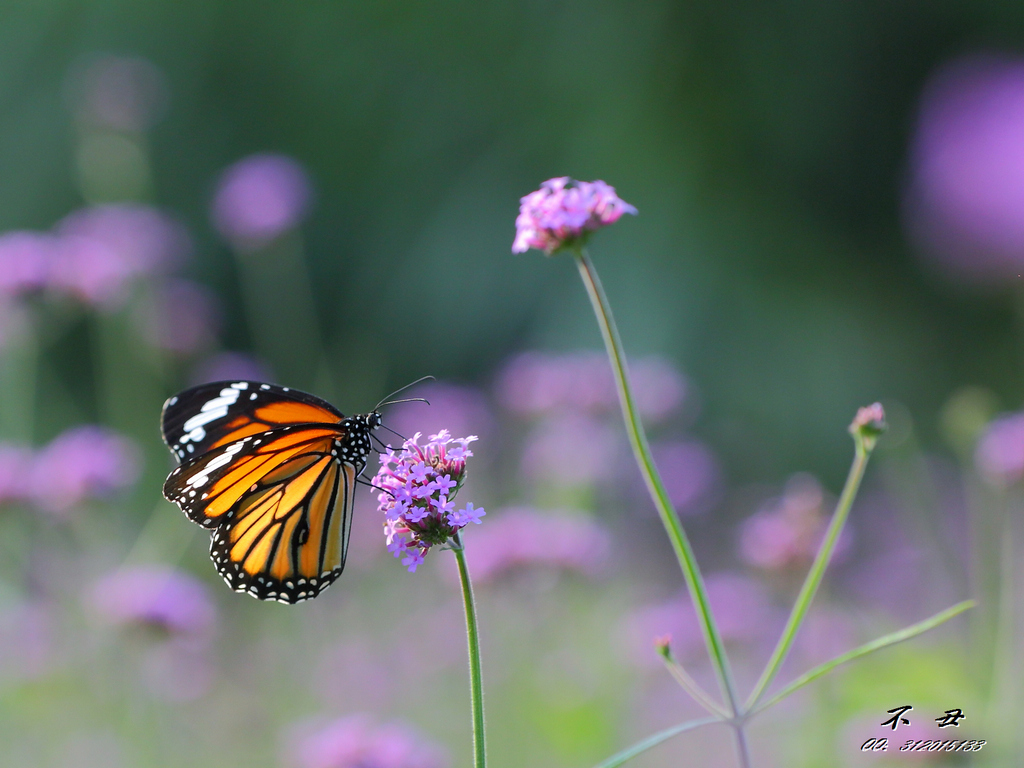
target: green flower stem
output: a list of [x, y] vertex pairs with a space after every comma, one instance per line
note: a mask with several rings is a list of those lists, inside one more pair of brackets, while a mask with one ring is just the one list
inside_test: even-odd
[[884, 636], [854, 649], [814, 668], [792, 682], [770, 699], [759, 704], [747, 715], [751, 717], [777, 703], [799, 689], [841, 665], [876, 651], [910, 639], [939, 625], [976, 605], [975, 600], [968, 600], [957, 604], [925, 620], [893, 633]]
[[751, 711], [779, 670], [789, 651], [823, 577], [824, 572], [832, 556], [836, 543], [847, 518], [865, 471], [871, 450], [862, 435], [855, 433], [855, 457], [834, 514], [827, 530], [826, 535], [800, 591], [783, 632], [768, 663], [743, 708], [745, 712]]
[[695, 556], [655, 465], [637, 409], [629, 382], [624, 351], [603, 287], [585, 249], [574, 250], [578, 268], [592, 304], [613, 370], [626, 428], [636, 460], [679, 562], [692, 600], [696, 608], [705, 642], [723, 693], [734, 716], [738, 716], [741, 712], [729, 663], [720, 634], [712, 614], [706, 590]]
[[460, 536], [456, 534], [452, 548], [457, 560], [465, 608], [468, 643], [474, 754], [474, 768], [485, 768], [486, 762], [485, 732], [482, 673], [478, 628], [473, 592], [468, 569], [465, 561], [463, 544]]
[[721, 722], [718, 718], [710, 717], [691, 721], [663, 730], [639, 742], [609, 758], [595, 768], [617, 768], [637, 756], [676, 735], [706, 725]]
[[673, 677], [689, 695], [711, 713], [726, 721], [731, 720], [731, 715], [712, 699], [697, 682], [675, 658], [667, 644], [659, 652], [663, 659], [667, 669]]

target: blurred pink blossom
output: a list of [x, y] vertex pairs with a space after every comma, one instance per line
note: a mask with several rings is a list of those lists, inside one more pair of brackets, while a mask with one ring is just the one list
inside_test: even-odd
[[1001, 486], [1009, 486], [1019, 481], [1024, 475], [1024, 412], [999, 416], [988, 425], [978, 441], [975, 452], [975, 464], [982, 476], [994, 484]]
[[285, 764], [294, 768], [445, 768], [449, 763], [445, 752], [438, 746], [428, 741], [413, 729], [399, 723], [375, 724], [370, 716], [360, 714], [343, 717], [327, 722], [301, 724], [295, 727], [286, 739]]
[[[525, 352], [511, 359], [499, 374], [496, 386], [498, 399], [508, 410], [531, 415], [567, 408], [579, 410], [610, 411], [618, 408], [618, 398], [612, 373], [607, 357], [599, 352], [582, 351], [564, 354]], [[677, 410], [687, 391], [685, 379], [672, 364], [660, 357], [649, 357], [629, 362], [630, 376], [638, 409], [646, 419], [657, 422]]]
[[158, 629], [170, 638], [204, 642], [211, 637], [216, 619], [215, 607], [204, 584], [189, 574], [165, 566], [153, 565], [142, 565], [119, 569], [108, 574], [95, 583], [88, 594], [88, 602], [98, 615], [112, 623], [124, 626], [133, 625]]
[[157, 347], [177, 354], [188, 355], [210, 347], [215, 341], [219, 319], [219, 308], [216, 296], [209, 288], [191, 281], [178, 279], [167, 279], [155, 287], [150, 301], [141, 309], [140, 330], [148, 342]]
[[103, 495], [132, 486], [140, 473], [140, 462], [138, 450], [128, 439], [103, 427], [93, 426], [81, 426], [67, 430], [38, 452], [33, 459], [27, 480], [29, 497], [36, 506], [46, 512], [63, 515], [88, 497]]
[[721, 470], [713, 452], [705, 444], [695, 441], [673, 441], [656, 444], [652, 449], [655, 461], [671, 501], [680, 514], [699, 514], [707, 510], [715, 500], [721, 486]]
[[521, 253], [533, 248], [540, 249], [550, 254], [566, 245], [571, 245], [590, 233], [615, 222], [625, 213], [636, 215], [637, 209], [618, 198], [613, 188], [602, 181], [582, 182], [566, 177], [557, 177], [543, 182], [540, 189], [521, 198], [520, 212], [516, 220], [516, 235], [512, 248], [512, 253]]
[[527, 439], [521, 462], [522, 474], [535, 481], [550, 482], [566, 486], [576, 486], [606, 481], [617, 476], [619, 467], [615, 464], [619, 455], [620, 441], [617, 431], [605, 422], [581, 413], [568, 413], [562, 416], [546, 419], [538, 424]]
[[140, 132], [152, 126], [163, 114], [167, 106], [168, 96], [162, 72], [150, 61], [144, 58], [104, 55], [94, 59], [72, 76], [69, 95], [80, 118], [94, 125], [125, 132]]
[[938, 69], [924, 89], [910, 156], [910, 184], [907, 197], [908, 226], [924, 252], [945, 267], [961, 275], [983, 278], [1017, 277], [1024, 268], [1024, 143], [1020, 138], [1024, 130], [1024, 59], [993, 55], [974, 55], [953, 60]]
[[0, 447], [0, 503], [26, 501], [29, 496], [30, 479], [33, 457], [33, 453], [28, 447], [4, 443]]
[[[828, 515], [824, 508], [825, 496], [821, 486], [813, 476], [798, 473], [788, 481], [781, 497], [769, 500], [760, 510], [743, 522], [740, 531], [740, 555], [747, 563], [766, 570], [802, 569], [809, 565], [818, 551], [828, 523]], [[841, 558], [850, 547], [850, 534], [847, 528], [840, 537], [832, 561]]]
[[187, 253], [190, 247], [188, 237], [183, 228], [158, 210], [142, 205], [118, 204], [83, 209], [66, 216], [56, 227], [58, 240], [50, 265], [48, 284], [52, 289], [69, 293], [88, 303], [106, 307], [117, 306], [125, 297], [132, 281], [142, 276], [162, 270], [174, 264]]
[[[756, 580], [730, 572], [720, 572], [707, 576], [706, 583], [708, 597], [723, 639], [728, 643], [753, 644], [774, 640], [782, 616], [771, 603], [764, 587]], [[673, 653], [682, 660], [698, 657], [703, 652], [704, 642], [697, 616], [687, 593], [671, 600], [647, 606], [636, 611], [626, 624], [627, 640], [637, 661], [650, 665], [660, 665], [661, 661], [652, 644], [655, 638], [670, 634]]]
[[244, 251], [255, 249], [297, 226], [306, 215], [312, 199], [312, 188], [306, 172], [298, 162], [284, 155], [264, 153], [249, 156], [237, 162], [224, 171], [219, 182], [212, 206], [212, 216], [215, 226], [224, 238], [235, 247]]
[[604, 527], [583, 513], [543, 513], [527, 508], [510, 508], [498, 512], [489, 526], [473, 531], [466, 548], [466, 555], [474, 580], [482, 583], [499, 578], [516, 569], [550, 568], [577, 572], [592, 577], [602, 572], [607, 564], [611, 546], [610, 534]]
[[42, 289], [46, 284], [58, 242], [54, 235], [29, 231], [12, 231], [0, 235], [0, 292], [9, 296]]

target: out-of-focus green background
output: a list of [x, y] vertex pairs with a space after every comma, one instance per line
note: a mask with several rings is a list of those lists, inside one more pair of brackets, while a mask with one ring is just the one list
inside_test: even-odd
[[[684, 402], [655, 430], [715, 458], [714, 492], [684, 516], [706, 571], [741, 580], [774, 628], [794, 595], [794, 574], [756, 567], [738, 551], [743, 521], [802, 482], [819, 483], [821, 515], [839, 492], [852, 451], [846, 428], [857, 407], [881, 399], [894, 426], [870, 471], [839, 573], [822, 598], [821, 632], [845, 626], [834, 653], [974, 595], [983, 599], [978, 615], [837, 676], [753, 727], [757, 766], [860, 765], [859, 746], [895, 706], [914, 703], [921, 724], [956, 706], [969, 714], [963, 730], [1015, 765], [1012, 724], [1022, 693], [995, 684], [1014, 673], [998, 650], [1021, 639], [1014, 623], [1012, 545], [1001, 573], [997, 564], [1014, 490], [987, 484], [974, 466], [974, 443], [988, 418], [1021, 406], [1020, 290], [1015, 276], [977, 281], [949, 271], [913, 235], [907, 208], [922, 95], [941, 67], [978, 53], [1012, 60], [1024, 41], [1024, 9], [1009, 3], [783, 2], [250, 3], [218, 2], [37, 2], [0, 8], [0, 231], [48, 231], [72, 211], [110, 203], [155, 206], [188, 231], [189, 256], [132, 284], [131, 297], [109, 306], [36, 294], [5, 299], [0, 431], [6, 449], [38, 451], [74, 425], [100, 424], [131, 442], [140, 474], [116, 494], [49, 516], [21, 498], [0, 509], [0, 766], [350, 766], [301, 756], [302, 729], [361, 713], [376, 723], [402, 722], [447, 753], [448, 765], [469, 766], [469, 716], [457, 591], [440, 551], [414, 576], [386, 555], [373, 518], [353, 546], [372, 548], [315, 604], [288, 609], [229, 593], [205, 558], [205, 537], [159, 496], [171, 460], [158, 439], [160, 403], [234, 351], [275, 381], [322, 395], [347, 413], [365, 411], [388, 392], [426, 373], [463, 394], [465, 431], [480, 433], [473, 501], [489, 510], [481, 532], [511, 506], [572, 511], [610, 535], [609, 560], [598, 575], [530, 562], [480, 588], [493, 762], [500, 766], [583, 766], [698, 711], [658, 668], [637, 611], [675, 599], [682, 584], [623, 446], [615, 442], [611, 482], [538, 479], [521, 455], [540, 425], [501, 400], [508, 361], [529, 350], [569, 356], [601, 348], [597, 329], [571, 261], [510, 253], [519, 198], [553, 175], [605, 180], [640, 211], [595, 237], [591, 246], [631, 356], [657, 359], [686, 377]], [[175, 627], [140, 632], [93, 609], [93, 583], [139, 564], [176, 568], [205, 586], [217, 626], [193, 663], [169, 658]], [[211, 204], [224, 169], [255, 152], [289, 156], [307, 172], [313, 200], [301, 223], [259, 248], [232, 247], [211, 222]], [[207, 341], [170, 353], [136, 332], [166, 280], [192, 280], [211, 315]], [[145, 119], [128, 129], [89, 117], [88, 74], [109, 61], [130, 61]], [[636, 762], [637, 766], [732, 764], [727, 733], [710, 730], [674, 740]], [[772, 642], [740, 627], [733, 638], [742, 682], [750, 685]], [[175, 665], [205, 665], [196, 686], [166, 696], [149, 683]], [[556, 469], [581, 447], [568, 440], [544, 461]], [[811, 648], [786, 670], [789, 677], [829, 654]], [[417, 424], [418, 411], [403, 411], [402, 430], [435, 429]], [[184, 301], [154, 321], [178, 325]], [[623, 439], [613, 410], [599, 423]], [[710, 682], [698, 654], [688, 661]]]

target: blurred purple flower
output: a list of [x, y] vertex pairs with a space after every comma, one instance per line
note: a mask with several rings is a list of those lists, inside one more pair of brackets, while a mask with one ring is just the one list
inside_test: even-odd
[[694, 441], [674, 441], [654, 445], [653, 450], [654, 458], [671, 501], [679, 513], [685, 515], [702, 513], [711, 506], [718, 494], [721, 482], [721, 472], [718, 462], [710, 449], [702, 443]]
[[262, 362], [246, 354], [238, 352], [226, 351], [215, 354], [199, 363], [191, 373], [189, 380], [192, 385], [196, 385], [211, 382], [231, 380], [239, 381], [244, 380], [266, 382], [270, 382], [274, 380], [273, 372]]
[[89, 603], [100, 616], [113, 623], [124, 626], [136, 626], [158, 629], [170, 638], [205, 642], [212, 634], [216, 618], [215, 607], [204, 584], [188, 574], [165, 566], [146, 565], [123, 568], [108, 574], [93, 586], [88, 596]]
[[1024, 266], [1024, 141], [1024, 60], [994, 55], [977, 55], [956, 59], [940, 68], [924, 89], [915, 137], [910, 151], [911, 179], [907, 197], [908, 226], [923, 250], [943, 266], [959, 274], [979, 278], [1017, 277]]
[[58, 241], [55, 237], [49, 234], [27, 231], [12, 231], [0, 235], [0, 293], [10, 296], [41, 289], [45, 286], [50, 271]]
[[[531, 415], [567, 408], [579, 410], [609, 411], [619, 407], [613, 376], [607, 359], [602, 353], [584, 351], [559, 355], [536, 352], [523, 353], [511, 359], [499, 375], [496, 386], [498, 399], [508, 410]], [[630, 362], [630, 370], [637, 406], [643, 416], [652, 421], [660, 420], [677, 409], [686, 394], [686, 379], [667, 361], [657, 356]]]
[[[825, 500], [824, 492], [815, 478], [805, 474], [796, 474], [788, 481], [781, 497], [770, 500], [741, 525], [739, 546], [741, 558], [747, 563], [766, 570], [804, 569], [815, 557], [828, 523], [828, 517], [824, 508]], [[833, 556], [833, 562], [840, 560], [850, 547], [850, 534], [848, 529], [841, 534]]]
[[1024, 475], [1024, 413], [1016, 413], [1001, 416], [990, 422], [978, 441], [975, 452], [975, 464], [982, 476], [992, 483], [999, 486], [1009, 486], [1019, 481]]
[[583, 414], [570, 413], [547, 419], [538, 424], [528, 439], [521, 461], [522, 473], [535, 481], [546, 481], [568, 486], [585, 485], [614, 478], [619, 468], [616, 464], [620, 445], [616, 430], [604, 422]]
[[20, 602], [6, 605], [0, 612], [0, 685], [9, 680], [20, 681], [36, 678], [43, 674], [50, 668], [53, 658], [54, 625], [52, 610], [40, 603]]
[[443, 750], [408, 727], [398, 723], [378, 725], [367, 715], [351, 715], [324, 723], [307, 723], [295, 727], [287, 739], [285, 763], [296, 768], [445, 768], [449, 762]]
[[477, 388], [441, 382], [431, 382], [402, 393], [398, 397], [422, 397], [429, 401], [429, 406], [423, 403], [400, 403], [389, 407], [386, 419], [388, 426], [403, 434], [410, 434], [417, 431], [427, 434], [434, 434], [447, 427], [452, 434], [466, 434], [473, 433], [486, 438], [493, 428], [493, 418], [484, 395]]
[[30, 478], [33, 459], [33, 452], [27, 447], [4, 443], [0, 447], [0, 503], [25, 501], [29, 498]]
[[605, 528], [585, 514], [546, 514], [525, 508], [511, 508], [499, 512], [489, 526], [473, 533], [472, 546], [467, 548], [466, 556], [476, 581], [481, 582], [497, 579], [516, 569], [551, 568], [578, 572], [590, 577], [596, 576], [606, 567], [610, 550], [610, 535]]
[[[781, 615], [771, 604], [765, 588], [756, 580], [730, 572], [721, 572], [707, 576], [706, 585], [708, 597], [723, 639], [730, 643], [753, 644], [773, 640]], [[655, 665], [662, 661], [651, 645], [654, 638], [670, 634], [672, 651], [682, 660], [697, 657], [704, 651], [703, 638], [696, 613], [687, 593], [672, 600], [639, 609], [627, 624], [628, 639], [638, 662]]]
[[52, 288], [70, 293], [89, 303], [105, 307], [115, 306], [124, 299], [132, 281], [172, 265], [189, 251], [189, 240], [182, 227], [157, 210], [146, 206], [122, 204], [92, 207], [75, 212], [64, 218], [56, 227], [59, 241], [50, 266], [49, 283]]
[[212, 206], [213, 221], [220, 234], [235, 247], [243, 251], [253, 250], [296, 227], [305, 216], [311, 203], [312, 189], [307, 175], [302, 166], [290, 157], [275, 154], [263, 153], [249, 156], [229, 167], [221, 176]]
[[215, 294], [207, 287], [191, 281], [176, 279], [164, 281], [156, 287], [151, 301], [141, 308], [140, 326], [143, 335], [153, 346], [182, 355], [189, 355], [209, 347], [214, 343], [219, 322], [219, 308]]
[[102, 127], [125, 132], [140, 132], [150, 127], [161, 117], [167, 106], [168, 94], [162, 73], [151, 61], [141, 58], [106, 55], [95, 59], [70, 78], [70, 95], [76, 112], [84, 121]]
[[87, 497], [104, 495], [131, 486], [137, 478], [141, 469], [138, 449], [128, 439], [109, 430], [98, 426], [81, 426], [67, 430], [38, 452], [33, 460], [28, 479], [29, 495], [36, 506], [44, 511], [61, 515], [65, 514]]
[[512, 248], [512, 253], [521, 253], [533, 248], [544, 250], [549, 255], [563, 247], [572, 245], [586, 238], [590, 233], [615, 222], [625, 213], [636, 215], [637, 209], [617, 197], [613, 188], [602, 181], [582, 182], [566, 177], [556, 177], [543, 182], [540, 189], [521, 198], [520, 212], [516, 220], [516, 235]]

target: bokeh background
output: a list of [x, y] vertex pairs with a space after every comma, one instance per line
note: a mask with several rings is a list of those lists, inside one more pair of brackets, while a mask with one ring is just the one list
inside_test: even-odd
[[[844, 478], [853, 448], [845, 429], [857, 407], [881, 399], [890, 419], [836, 561], [780, 682], [822, 660], [972, 595], [981, 605], [948, 626], [824, 679], [753, 724], [757, 766], [883, 765], [906, 737], [987, 739], [980, 754], [930, 757], [932, 764], [1020, 765], [1021, 719], [1019, 522], [1024, 454], [1021, 378], [1024, 342], [1024, 9], [1010, 2], [610, 2], [435, 3], [45, 2], [0, 8], [0, 766], [284, 766], [288, 768], [444, 768], [471, 764], [465, 639], [450, 553], [435, 551], [414, 575], [387, 554], [371, 494], [362, 492], [348, 569], [316, 602], [289, 608], [230, 593], [208, 562], [206, 536], [159, 494], [172, 460], [158, 438], [160, 404], [183, 386], [224, 378], [259, 378], [318, 393], [348, 413], [365, 411], [390, 391], [428, 373], [438, 380], [415, 391], [433, 402], [388, 408], [387, 423], [405, 434], [441, 429], [480, 436], [463, 497], [488, 511], [466, 540], [480, 604], [493, 764], [584, 768], [652, 732], [700, 714], [659, 665], [652, 638], [671, 632], [676, 653], [698, 678], [713, 684], [680, 576], [627, 449], [596, 327], [570, 260], [510, 253], [519, 198], [553, 175], [605, 180], [640, 211], [596, 237], [591, 248], [619, 320], [661, 469], [697, 551], [742, 686], [751, 686], [772, 647]], [[732, 766], [728, 732], [711, 727], [679, 737], [636, 760], [636, 766]], [[911, 728], [879, 729], [888, 709], [912, 703]], [[933, 719], [958, 706], [968, 715], [959, 729], [936, 730]], [[861, 755], [861, 742], [887, 734], [889, 754]]]

